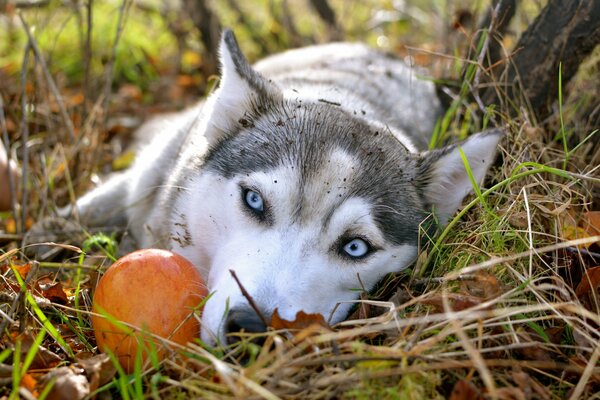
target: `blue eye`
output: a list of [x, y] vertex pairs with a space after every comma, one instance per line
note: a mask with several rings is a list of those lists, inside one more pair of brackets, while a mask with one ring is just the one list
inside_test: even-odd
[[245, 189], [244, 199], [249, 208], [256, 212], [261, 213], [264, 211], [264, 204], [262, 196], [257, 192], [249, 189]]
[[342, 249], [349, 256], [353, 258], [361, 258], [365, 256], [370, 252], [371, 248], [369, 244], [365, 240], [358, 238], [354, 238], [345, 244]]

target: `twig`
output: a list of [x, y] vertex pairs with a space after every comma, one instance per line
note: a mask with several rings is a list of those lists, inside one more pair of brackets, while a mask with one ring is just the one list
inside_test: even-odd
[[[109, 100], [110, 100], [112, 81], [113, 70], [116, 57], [117, 48], [124, 28], [127, 12], [133, 2], [130, 0], [123, 0], [119, 9], [117, 28], [111, 52], [111, 56], [107, 63], [106, 72], [106, 77], [104, 89], [104, 101], [103, 108], [106, 112]], [[108, 113], [105, 112], [104, 117], [104, 127], [108, 118]]]
[[93, 21], [92, 17], [93, 7], [92, 8], [93, 0], [88, 0], [85, 5], [86, 15], [86, 32], [84, 50], [84, 87], [85, 99], [84, 104], [85, 118], [81, 120], [84, 122], [89, 110], [88, 105], [91, 98], [90, 72], [92, 52], [92, 31]]
[[[485, 106], [479, 94], [478, 89], [481, 77], [481, 73], [484, 68], [484, 59], [488, 51], [490, 44], [490, 38], [495, 29], [498, 16], [502, 1], [500, 0], [492, 10], [490, 22], [484, 41], [477, 59], [477, 66], [473, 80], [472, 85], [473, 96], [479, 107], [481, 112], [485, 113]], [[490, 119], [496, 124], [496, 120], [492, 112], [490, 115]]]
[[596, 259], [596, 258], [600, 260], [600, 253], [592, 252], [583, 248], [573, 247], [566, 247], [565, 250], [572, 253], [579, 253], [590, 257]]
[[[76, 139], [74, 127], [72, 122], [67, 112], [66, 107], [58, 89], [53, 79], [43, 56], [32, 34], [28, 25], [24, 19], [21, 13], [18, 13], [19, 17], [28, 38], [28, 44], [33, 50], [35, 56], [41, 66], [51, 92], [55, 98], [67, 130], [72, 141]], [[23, 107], [23, 111], [27, 110]]]
[[264, 54], [269, 54], [271, 51], [268, 45], [269, 41], [266, 40], [257, 33], [259, 30], [255, 25], [246, 15], [241, 9], [235, 0], [227, 0], [227, 4], [229, 8], [233, 11], [236, 17], [237, 25], [244, 26], [253, 43], [255, 43], [260, 48], [260, 52]]
[[[17, 313], [16, 309], [19, 303], [23, 298], [25, 290], [21, 290], [12, 300], [12, 305], [11, 303], [10, 311], [12, 314], [13, 319]], [[27, 286], [33, 277], [37, 272], [39, 264], [34, 261], [24, 281], [24, 287], [28, 287]], [[7, 325], [10, 319], [4, 319], [0, 327], [0, 334], [5, 331]], [[26, 325], [22, 323], [21, 326], [24, 329]]]
[[320, 18], [326, 25], [329, 31], [330, 39], [335, 40], [340, 40], [342, 37], [342, 33], [340, 28], [337, 22], [335, 12], [332, 7], [328, 4], [327, 0], [310, 0], [309, 2], [312, 7], [317, 13]]
[[28, 41], [25, 48], [20, 76], [21, 90], [21, 97], [22, 119], [21, 128], [22, 162], [22, 176], [21, 219], [19, 224], [17, 218], [15, 221], [17, 225], [16, 230], [19, 234], [25, 230], [26, 224], [27, 206], [28, 202], [27, 195], [27, 181], [29, 157], [28, 149], [29, 131], [27, 116], [27, 102], [26, 83], [29, 58], [29, 53], [32, 47], [31, 41]]
[[572, 392], [568, 400], [575, 400], [581, 398], [591, 378], [595, 371], [595, 367], [600, 357], [600, 346], [597, 345], [593, 353], [588, 361], [586, 366], [576, 386]]
[[242, 293], [263, 323], [265, 327], [269, 327], [269, 324], [260, 310], [249, 293], [246, 290], [238, 278], [235, 272], [235, 271], [230, 269], [229, 271], [234, 279], [238, 285]]
[[4, 110], [4, 103], [2, 95], [0, 93], [0, 125], [2, 132], [3, 140], [6, 152], [8, 169], [8, 179], [10, 196], [11, 208], [13, 216], [14, 221], [17, 222], [16, 197], [16, 190], [14, 177], [10, 170], [11, 161], [10, 144], [10, 140], [8, 134], [5, 117]]

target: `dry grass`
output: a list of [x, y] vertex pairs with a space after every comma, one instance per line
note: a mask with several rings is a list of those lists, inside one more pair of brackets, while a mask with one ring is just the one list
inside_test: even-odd
[[[256, 345], [249, 335], [232, 348], [208, 349], [197, 343], [183, 347], [168, 342], [169, 349], [186, 354], [185, 362], [173, 357], [128, 376], [117, 372], [98, 353], [89, 324], [91, 296], [100, 273], [111, 262], [104, 253], [86, 247], [84, 257], [78, 251], [86, 237], [75, 222], [66, 228], [68, 237], [51, 236], [49, 228], [27, 238], [30, 248], [21, 247], [28, 227], [83, 192], [98, 171], [106, 171], [132, 133], [120, 117], [147, 112], [147, 107], [136, 100], [139, 94], [127, 84], [111, 90], [112, 76], [99, 75], [97, 96], [78, 98], [81, 88], [68, 87], [63, 77], [44, 63], [47, 48], [25, 58], [20, 72], [2, 85], [3, 131], [10, 140], [13, 156], [22, 162], [24, 179], [15, 212], [0, 214], [0, 243], [2, 336], [0, 343], [0, 395], [26, 397], [47, 395], [48, 381], [63, 366], [70, 368], [69, 377], [85, 376], [93, 395], [107, 392], [123, 398], [278, 398], [301, 399], [348, 398], [430, 399], [434, 398], [555, 399], [600, 398], [600, 306], [596, 280], [585, 272], [599, 265], [599, 237], [584, 233], [585, 211], [600, 210], [598, 189], [600, 181], [600, 134], [584, 140], [598, 128], [599, 53], [594, 54], [567, 88], [562, 103], [563, 129], [559, 107], [546, 121], [535, 121], [525, 104], [514, 98], [515, 110], [482, 110], [476, 102], [461, 98], [455, 111], [448, 116], [448, 136], [459, 136], [483, 126], [482, 111], [492, 113], [495, 120], [508, 127], [499, 159], [487, 178], [482, 197], [472, 197], [447, 229], [422, 248], [422, 255], [408, 274], [391, 277], [376, 295], [362, 300], [352, 318], [329, 329], [317, 326], [298, 332], [267, 332], [263, 346]], [[438, 46], [412, 38], [421, 47], [399, 50], [448, 73], [452, 65], [465, 66], [474, 62], [453, 56], [435, 57], [434, 53], [450, 54], [456, 32]], [[56, 252], [54, 260], [35, 263], [19, 287], [14, 270], [8, 267], [30, 261], [28, 250], [40, 248], [40, 241], [61, 241], [74, 247], [45, 243], [44, 252]], [[65, 302], [43, 296], [47, 287], [59, 282], [68, 296]], [[370, 31], [372, 41], [382, 34], [396, 34], [399, 25]], [[593, 289], [586, 291], [580, 285], [590, 279]], [[563, 131], [568, 138], [566, 149], [560, 139]], [[181, 103], [187, 98], [183, 87]]]

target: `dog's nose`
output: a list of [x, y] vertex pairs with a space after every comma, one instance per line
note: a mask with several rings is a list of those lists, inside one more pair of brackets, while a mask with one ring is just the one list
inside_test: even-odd
[[258, 333], [265, 332], [267, 328], [261, 319], [254, 310], [243, 308], [233, 308], [228, 314], [225, 325], [226, 334], [228, 334], [227, 339], [227, 343], [231, 344], [236, 342], [240, 339], [229, 334], [242, 332], [251, 333]]

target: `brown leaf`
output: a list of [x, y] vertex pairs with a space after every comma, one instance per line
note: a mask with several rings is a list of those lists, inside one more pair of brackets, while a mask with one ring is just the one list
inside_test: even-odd
[[479, 297], [483, 299], [488, 299], [496, 297], [502, 294], [502, 291], [500, 283], [495, 275], [483, 272], [480, 272], [474, 275], [473, 279], [463, 281], [463, 286], [469, 294]]
[[584, 229], [588, 235], [593, 236], [600, 235], [600, 211], [591, 211], [583, 214], [583, 218], [582, 223]]
[[593, 288], [597, 288], [600, 284], [600, 267], [596, 266], [598, 267], [593, 267], [586, 270], [584, 276], [579, 284], [576, 289], [575, 294], [579, 297], [589, 293]]
[[25, 388], [35, 396], [36, 396], [37, 398], [38, 394], [36, 390], [37, 381], [31, 374], [27, 373], [23, 375], [20, 383], [20, 386]]
[[68, 303], [67, 295], [64, 290], [61, 283], [57, 281], [57, 283], [49, 285], [42, 289], [42, 293], [44, 297], [52, 302], [64, 305]]
[[16, 264], [13, 264], [12, 267], [15, 272], [19, 274], [19, 276], [24, 280], [29, 273], [31, 269], [32, 265], [31, 263], [27, 263], [25, 264], [20, 265]]
[[286, 320], [281, 318], [278, 312], [278, 309], [275, 309], [272, 316], [271, 323], [271, 327], [277, 330], [282, 329], [291, 329], [298, 330], [306, 328], [315, 325], [326, 327], [329, 327], [322, 315], [316, 313], [310, 314], [300, 311], [296, 314], [295, 320], [291, 321]]
[[458, 30], [462, 31], [471, 29], [475, 20], [474, 15], [467, 9], [460, 9], [455, 12], [454, 19], [452, 23], [452, 27], [454, 30]]
[[587, 269], [576, 289], [575, 293], [585, 307], [593, 311], [596, 303], [597, 295], [596, 297], [597, 291], [600, 287], [600, 266]]
[[461, 380], [456, 382], [449, 398], [449, 400], [478, 400], [483, 398], [478, 390], [470, 383], [466, 380]]
[[119, 88], [118, 93], [119, 96], [129, 100], [134, 100], [140, 102], [143, 98], [143, 94], [141, 90], [138, 86], [131, 84], [124, 84]]
[[90, 390], [94, 391], [99, 387], [104, 385], [111, 381], [117, 371], [115, 366], [108, 356], [105, 354], [101, 354], [85, 359], [78, 359], [77, 365], [83, 368], [90, 384]]
[[90, 392], [90, 386], [86, 377], [81, 373], [85, 372], [79, 368], [65, 367], [60, 367], [49, 372], [44, 378], [44, 382], [46, 385], [53, 381], [55, 382], [46, 398], [50, 400], [57, 400], [66, 399], [79, 400], [85, 398]]
[[516, 334], [522, 339], [521, 343], [529, 343], [532, 345], [522, 347], [515, 350], [516, 353], [527, 360], [542, 361], [550, 362], [556, 359], [556, 353], [541, 343], [538, 339], [541, 339], [537, 333], [533, 332], [520, 331]]
[[[45, 347], [40, 345], [38, 347], [32, 362], [30, 368], [35, 369], [41, 369], [52, 368], [64, 360], [59, 356]], [[26, 332], [18, 335], [14, 338], [15, 342], [21, 342], [20, 350], [22, 355], [21, 358], [25, 357], [32, 345], [34, 345], [34, 339], [31, 334]]]
[[554, 344], [561, 344], [563, 337], [564, 332], [565, 330], [565, 326], [558, 326], [554, 327], [550, 327], [544, 330], [550, 342]]
[[447, 302], [451, 310], [456, 311], [462, 311], [471, 308], [480, 304], [484, 300], [480, 298], [473, 296], [450, 293], [445, 295], [434, 295], [424, 299], [421, 303], [430, 305], [434, 306], [437, 312], [441, 312], [444, 311], [444, 297], [447, 297]]
[[[570, 240], [583, 239], [595, 236], [600, 234], [600, 211], [593, 211], [580, 214], [575, 214], [572, 212], [568, 212], [561, 216], [561, 231], [563, 238]], [[589, 242], [576, 246], [580, 248], [588, 248], [594, 244], [594, 242]]]
[[521, 391], [524, 396], [528, 399], [533, 397], [533, 393], [537, 394], [541, 399], [551, 398], [551, 394], [549, 390], [535, 379], [528, 374], [522, 371], [513, 371], [511, 375], [512, 375], [513, 381], [517, 384]]

